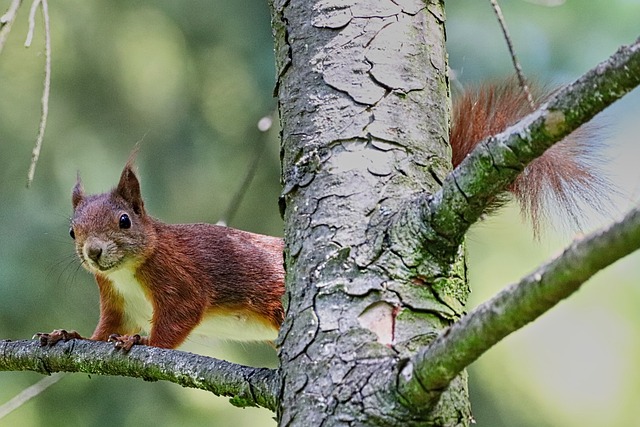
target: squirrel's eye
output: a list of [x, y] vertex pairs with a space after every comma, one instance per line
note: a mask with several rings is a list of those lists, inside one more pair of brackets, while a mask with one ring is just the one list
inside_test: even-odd
[[131, 226], [131, 221], [128, 215], [126, 214], [122, 214], [119, 219], [119, 227], [122, 229], [129, 229]]
[[71, 238], [75, 240], [75, 233], [73, 227], [70, 227], [69, 232]]

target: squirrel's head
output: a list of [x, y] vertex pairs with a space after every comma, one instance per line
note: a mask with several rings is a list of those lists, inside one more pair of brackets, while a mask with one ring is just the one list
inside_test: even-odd
[[124, 267], [135, 266], [143, 261], [153, 245], [154, 235], [145, 212], [138, 179], [133, 169], [133, 162], [131, 159], [124, 167], [118, 185], [110, 192], [94, 195], [85, 195], [79, 174], [72, 193], [73, 216], [71, 220], [70, 235], [75, 241], [76, 251], [84, 267], [94, 273], [108, 273]]

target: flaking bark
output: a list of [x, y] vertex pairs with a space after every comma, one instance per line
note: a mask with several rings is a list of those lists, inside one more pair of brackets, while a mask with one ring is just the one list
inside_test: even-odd
[[427, 408], [404, 407], [393, 389], [401, 361], [460, 316], [468, 292], [462, 255], [452, 262], [412, 253], [402, 253], [405, 241], [413, 240], [411, 223], [387, 236], [388, 227], [417, 194], [435, 192], [450, 169], [450, 152], [447, 143], [449, 112], [442, 2], [404, 1], [317, 1], [274, 1], [272, 5], [278, 69], [277, 89], [282, 127], [283, 206], [285, 223], [288, 313], [279, 338], [283, 390], [278, 415], [280, 425], [466, 425], [470, 418], [465, 375], [458, 377], [440, 400]]

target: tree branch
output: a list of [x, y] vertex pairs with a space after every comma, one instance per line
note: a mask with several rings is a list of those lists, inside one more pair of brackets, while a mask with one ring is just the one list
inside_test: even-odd
[[402, 395], [414, 405], [436, 398], [458, 374], [490, 348], [508, 335], [534, 320], [561, 301], [579, 289], [581, 285], [597, 272], [623, 257], [640, 248], [640, 205], [629, 212], [624, 219], [576, 241], [561, 254], [516, 284], [509, 286], [493, 298], [481, 305], [446, 330], [427, 347], [414, 356], [399, 375], [399, 389]]
[[416, 207], [422, 223], [431, 229], [422, 233], [422, 246], [428, 246], [430, 252], [448, 256], [454, 255], [467, 230], [480, 217], [491, 200], [513, 182], [526, 165], [553, 145], [640, 84], [640, 38], [635, 43], [622, 47], [607, 60], [598, 65], [572, 84], [565, 87], [536, 111], [503, 132], [480, 143], [468, 157], [446, 178], [440, 191], [432, 196], [425, 195]]
[[23, 340], [19, 341], [0, 341], [0, 371], [13, 371], [28, 370], [48, 375], [54, 372], [80, 372], [141, 378], [147, 381], [166, 380], [187, 387], [196, 388], [209, 391], [218, 396], [229, 396], [232, 404], [239, 407], [258, 406], [276, 411], [279, 385], [278, 373], [273, 369], [248, 367], [208, 357], [180, 351], [144, 346], [136, 346], [128, 353], [116, 352], [110, 343], [85, 340], [71, 340], [65, 343], [61, 342], [51, 347], [41, 347], [37, 340]]

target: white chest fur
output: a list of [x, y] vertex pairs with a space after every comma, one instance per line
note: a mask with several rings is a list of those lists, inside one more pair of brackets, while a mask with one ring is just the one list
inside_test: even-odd
[[136, 330], [136, 332], [143, 332], [147, 333], [150, 331], [153, 308], [150, 300], [145, 293], [143, 287], [135, 277], [133, 269], [124, 268], [111, 272], [107, 276], [114, 286], [114, 290], [120, 294], [124, 301], [125, 324], [130, 327]]
[[[200, 324], [194, 329], [190, 335], [195, 335], [207, 338], [224, 339], [239, 341], [263, 341], [276, 340], [277, 332], [263, 323], [255, 321], [252, 317], [239, 313], [224, 312], [224, 314], [206, 316]], [[112, 283], [115, 291], [119, 293], [124, 301], [125, 323], [137, 332], [148, 334], [151, 329], [151, 321], [153, 313], [153, 307], [151, 301], [144, 292], [144, 288], [136, 278], [132, 269], [122, 268], [106, 275]]]

